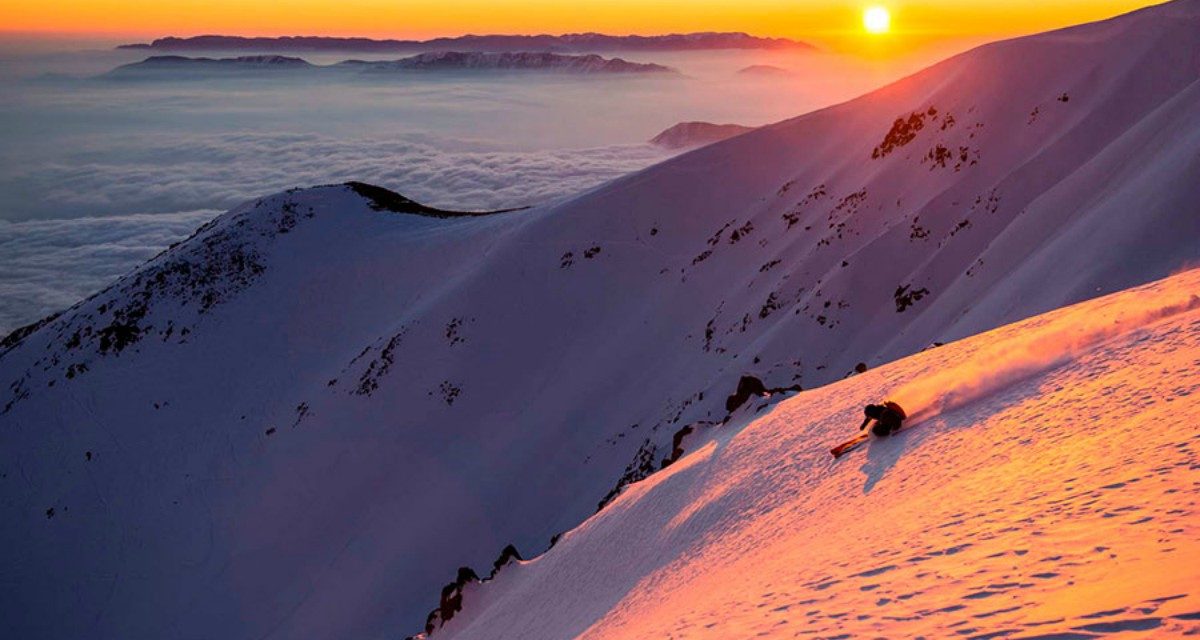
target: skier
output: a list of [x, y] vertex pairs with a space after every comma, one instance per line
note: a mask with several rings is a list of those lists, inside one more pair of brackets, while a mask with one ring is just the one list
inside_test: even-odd
[[903, 409], [896, 402], [886, 401], [882, 405], [870, 404], [864, 408], [865, 419], [860, 427], [860, 431], [864, 430], [873, 419], [875, 423], [871, 430], [876, 436], [887, 436], [899, 430], [907, 416]]
[[[835, 459], [840, 457], [868, 440], [871, 434], [878, 436], [887, 436], [896, 432], [901, 429], [903, 423], [907, 418], [907, 414], [896, 402], [886, 401], [882, 405], [869, 404], [864, 409], [865, 418], [859, 430], [859, 435], [833, 448], [831, 452]], [[863, 432], [873, 419], [876, 423], [872, 428], [870, 434]]]

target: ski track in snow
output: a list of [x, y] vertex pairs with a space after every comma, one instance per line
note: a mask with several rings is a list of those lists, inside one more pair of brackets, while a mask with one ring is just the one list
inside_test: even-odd
[[[749, 425], [724, 430], [672, 467], [636, 485], [542, 556], [469, 593], [464, 613], [435, 638], [545, 638], [924, 637], [1083, 639], [1106, 636], [1165, 638], [1200, 633], [1200, 435], [1189, 421], [1200, 387], [1200, 315], [1194, 298], [1200, 286], [1199, 269], [1143, 288], [1058, 311], [931, 351], [778, 404]], [[826, 448], [854, 426], [863, 400], [878, 396], [902, 381], [973, 372], [978, 357], [1030, 342], [1030, 336], [1076, 336], [1077, 349], [1006, 387], [951, 407], [907, 433], [880, 440], [831, 464]], [[1095, 327], [1122, 327], [1122, 332], [1097, 342]]]

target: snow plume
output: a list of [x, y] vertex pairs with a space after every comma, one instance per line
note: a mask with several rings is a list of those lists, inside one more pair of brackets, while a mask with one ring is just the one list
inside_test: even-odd
[[991, 395], [1030, 377], [1068, 363], [1101, 343], [1166, 318], [1200, 308], [1200, 296], [1190, 292], [1170, 291], [1154, 303], [1134, 309], [1119, 307], [1109, 313], [1095, 314], [1093, 305], [1088, 315], [1068, 309], [1065, 313], [1081, 313], [1075, 322], [1057, 322], [1044, 329], [1034, 328], [1020, 333], [1014, 338], [982, 348], [963, 364], [914, 381], [898, 388], [892, 398], [906, 409], [913, 424], [935, 417]]

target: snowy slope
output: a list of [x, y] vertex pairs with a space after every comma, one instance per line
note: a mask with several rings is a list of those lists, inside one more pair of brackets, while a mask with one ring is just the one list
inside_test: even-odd
[[[493, 581], [467, 587], [464, 612], [433, 636], [448, 639], [826, 637], [1092, 638], [1125, 631], [1124, 637], [1182, 637], [1200, 632], [1200, 436], [1186, 418], [1200, 390], [1200, 269], [1146, 286], [1053, 312], [889, 364], [877, 370], [769, 406], [751, 419], [720, 427], [688, 443], [692, 451], [671, 467], [635, 485], [539, 558], [505, 567]], [[869, 444], [834, 462], [827, 449], [855, 431], [864, 404], [889, 396], [916, 414], [908, 431]]]
[[705, 147], [550, 207], [472, 217], [428, 210], [386, 192], [336, 185], [283, 193], [237, 208], [103, 292], [0, 346], [0, 543], [23, 552], [0, 558], [0, 632], [19, 637], [381, 637], [418, 630], [458, 566], [485, 569], [509, 542], [528, 556], [590, 515], [615, 487], [659, 468], [681, 426], [725, 418], [725, 399], [747, 373], [776, 388], [840, 380], [860, 362], [876, 366], [941, 342], [1164, 275], [1200, 254], [1198, 77], [1200, 4], [1188, 0], [1083, 27], [983, 47], [860, 99]]

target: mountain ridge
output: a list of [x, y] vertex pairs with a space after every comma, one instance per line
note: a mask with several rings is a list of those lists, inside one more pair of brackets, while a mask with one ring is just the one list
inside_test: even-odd
[[401, 59], [364, 61], [353, 59], [327, 65], [315, 65], [301, 58], [277, 55], [240, 56], [231, 58], [188, 57], [177, 55], [155, 55], [138, 62], [122, 65], [100, 76], [115, 78], [135, 78], [174, 72], [181, 74], [198, 71], [219, 73], [258, 72], [270, 73], [308, 71], [326, 72], [349, 71], [365, 74], [433, 71], [536, 71], [578, 74], [640, 74], [647, 73], [678, 74], [676, 70], [659, 64], [630, 62], [620, 58], [604, 58], [596, 54], [570, 55], [551, 53], [512, 52], [497, 53], [439, 51], [418, 54]]
[[387, 52], [450, 49], [497, 52], [508, 51], [594, 52], [623, 50], [636, 51], [708, 50], [717, 49], [783, 49], [816, 50], [811, 44], [783, 38], [762, 38], [739, 32], [704, 32], [681, 34], [616, 36], [591, 32], [556, 35], [469, 35], [421, 40], [380, 40], [365, 38], [314, 36], [253, 37], [243, 36], [205, 35], [184, 38], [169, 36], [146, 43], [119, 45], [120, 49], [190, 50], [248, 50], [272, 52], [329, 51]]

